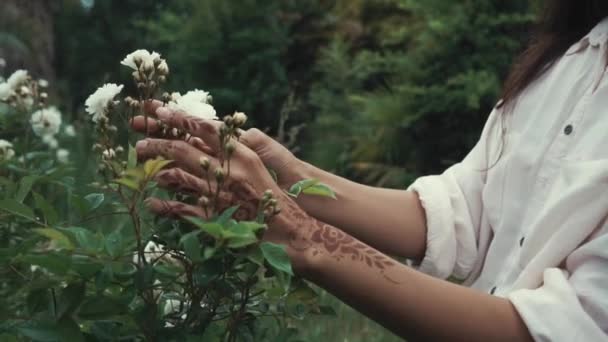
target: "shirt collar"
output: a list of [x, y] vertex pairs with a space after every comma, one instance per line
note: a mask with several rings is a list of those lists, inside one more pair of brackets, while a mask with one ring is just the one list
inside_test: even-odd
[[590, 45], [597, 47], [603, 44], [607, 41], [608, 37], [608, 17], [606, 17], [592, 29], [588, 35], [585, 37], [589, 39]]
[[566, 55], [576, 54], [580, 52], [584, 51], [590, 46], [597, 48], [608, 41], [608, 16], [601, 21], [584, 37], [579, 41], [571, 46], [569, 50], [566, 53]]

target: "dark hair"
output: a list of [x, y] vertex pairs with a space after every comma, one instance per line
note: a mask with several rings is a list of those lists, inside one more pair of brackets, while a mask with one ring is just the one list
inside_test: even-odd
[[568, 49], [572, 45], [581, 39], [604, 18], [608, 16], [608, 0], [546, 0], [546, 5], [528, 47], [516, 61], [503, 87], [502, 98], [505, 104], [513, 102], [524, 89], [537, 79], [559, 59]]

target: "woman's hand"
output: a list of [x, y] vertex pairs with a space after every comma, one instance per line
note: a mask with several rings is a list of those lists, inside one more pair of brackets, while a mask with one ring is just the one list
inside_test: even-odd
[[[281, 211], [269, 221], [269, 227], [264, 236], [264, 240], [286, 245], [296, 272], [302, 263], [298, 258], [296, 251], [309, 245], [310, 232], [299, 227], [310, 227], [313, 220], [288, 197], [275, 182], [260, 158], [255, 152], [234, 140], [236, 148], [230, 159], [230, 172], [224, 176], [218, 200], [220, 210], [236, 204], [240, 206], [234, 217], [241, 220], [253, 219], [257, 216], [260, 200], [266, 191], [272, 191]], [[214, 175], [214, 170], [221, 169], [220, 163], [221, 149], [217, 126], [217, 122], [195, 118], [177, 113], [159, 111], [158, 118], [161, 124], [192, 135], [188, 140], [151, 138], [144, 139], [135, 144], [139, 160], [153, 159], [159, 156], [175, 161], [172, 168], [161, 171], [156, 177], [160, 186], [182, 193], [202, 197], [211, 198], [217, 188], [217, 182]], [[147, 202], [152, 211], [162, 216], [181, 217], [194, 216], [207, 217], [208, 213], [203, 205], [196, 205], [151, 198]], [[143, 118], [136, 118], [132, 125], [138, 130], [143, 128]], [[209, 161], [208, 171], [201, 166], [201, 158]], [[149, 123], [149, 128], [153, 133], [157, 128]], [[160, 124], [155, 121], [154, 125]]]
[[[252, 128], [243, 131], [239, 141], [258, 155], [259, 158], [267, 168], [276, 173], [279, 187], [285, 189], [304, 178], [298, 175], [304, 164], [297, 158], [284, 146], [263, 132], [256, 128]], [[160, 133], [156, 117], [172, 127], [176, 127], [176, 123], [182, 122], [186, 119], [187, 115], [183, 113], [172, 111], [163, 106], [162, 102], [158, 101], [152, 101], [146, 103], [145, 109], [152, 118], [148, 118], [148, 131], [153, 135]], [[204, 128], [208, 132], [204, 132], [199, 128], [198, 134], [191, 134], [195, 137], [189, 141], [194, 146], [206, 152], [209, 152], [204, 143], [201, 135], [210, 135], [217, 136], [221, 123], [218, 121], [208, 121]], [[139, 131], [144, 132], [145, 128], [145, 120], [143, 116], [134, 118], [133, 127]]]

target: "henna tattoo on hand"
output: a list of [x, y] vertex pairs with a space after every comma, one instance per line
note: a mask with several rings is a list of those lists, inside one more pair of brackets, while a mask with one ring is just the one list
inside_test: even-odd
[[401, 284], [387, 273], [389, 269], [397, 266], [397, 262], [384, 255], [378, 251], [352, 237], [341, 230], [330, 225], [314, 220], [304, 214], [300, 208], [294, 208], [295, 204], [291, 203], [287, 205], [291, 210], [291, 215], [296, 223], [295, 226], [298, 231], [292, 231], [290, 234], [290, 247], [301, 252], [311, 249], [313, 257], [322, 253], [326, 253], [338, 262], [346, 259], [363, 262], [367, 267], [378, 270], [385, 279], [395, 284]]

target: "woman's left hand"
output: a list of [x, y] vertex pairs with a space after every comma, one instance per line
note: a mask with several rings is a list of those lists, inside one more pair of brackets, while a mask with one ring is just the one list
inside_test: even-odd
[[[189, 140], [161, 138], [146, 138], [136, 143], [137, 158], [141, 160], [153, 159], [159, 156], [174, 161], [172, 168], [161, 171], [157, 176], [158, 185], [171, 190], [210, 197], [216, 187], [214, 170], [221, 168], [220, 164], [221, 148], [218, 133], [219, 121], [205, 120], [163, 108], [157, 111], [157, 120], [171, 128], [175, 128], [192, 136]], [[302, 227], [307, 227], [312, 220], [291, 198], [280, 189], [256, 153], [237, 141], [234, 141], [236, 148], [230, 159], [230, 173], [226, 174], [222, 184], [223, 191], [220, 195], [220, 208], [237, 204], [241, 207], [234, 216], [238, 219], [253, 219], [257, 213], [260, 199], [267, 190], [271, 190], [278, 203], [281, 212], [270, 220], [269, 227], [264, 236], [264, 240], [291, 246], [307, 245], [308, 235]], [[150, 209], [159, 215], [177, 217], [198, 216], [205, 217], [206, 213], [201, 206], [191, 205], [176, 201], [169, 201], [152, 198], [147, 201]], [[136, 117], [131, 124], [135, 130], [144, 131], [145, 127], [142, 117]], [[210, 163], [209, 171], [205, 171], [201, 166], [200, 158], [207, 158]], [[210, 172], [211, 184], [207, 182], [206, 172]], [[155, 126], [147, 128], [154, 134]]]

